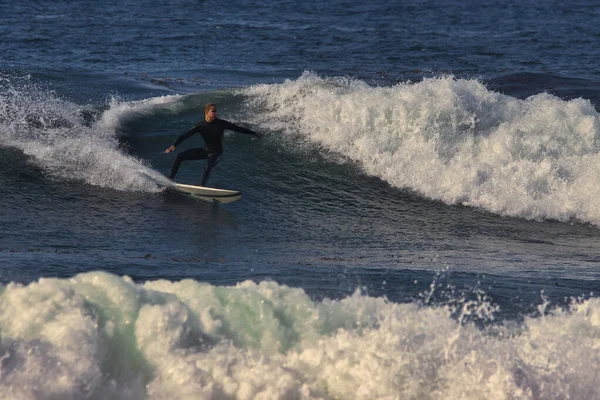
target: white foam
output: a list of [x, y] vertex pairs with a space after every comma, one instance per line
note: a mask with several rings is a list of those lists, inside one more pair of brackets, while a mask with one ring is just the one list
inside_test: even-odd
[[449, 204], [462, 204], [482, 208], [498, 214], [534, 219], [578, 220], [600, 224], [600, 186], [597, 181], [600, 171], [600, 155], [598, 151], [599, 115], [589, 101], [581, 99], [565, 101], [548, 94], [541, 94], [522, 100], [490, 91], [479, 81], [443, 77], [389, 87], [372, 87], [358, 80], [335, 78], [321, 78], [309, 72], [297, 79], [279, 84], [253, 86], [242, 91], [251, 98], [247, 102], [255, 108], [255, 122], [295, 137], [299, 136], [357, 162], [367, 174], [379, 177], [394, 186], [413, 190], [429, 198], [443, 201]]
[[54, 93], [38, 89], [29, 81], [21, 81], [17, 87], [8, 79], [0, 80], [6, 86], [0, 94], [0, 146], [17, 148], [30, 157], [31, 161], [53, 176], [71, 180], [80, 180], [92, 185], [127, 191], [143, 191], [154, 192], [160, 190], [157, 184], [169, 185], [168, 179], [141, 160], [122, 151], [117, 140], [116, 125], [129, 115], [146, 111], [150, 108], [173, 100], [161, 98], [138, 103], [120, 104], [114, 102], [99, 121], [86, 121], [86, 116], [94, 112], [89, 107], [81, 106], [57, 97]]
[[[454, 319], [455, 310], [444, 307], [398, 304], [357, 294], [341, 300], [312, 301], [303, 291], [269, 282], [257, 284], [247, 281], [231, 287], [219, 287], [190, 280], [178, 282], [158, 281], [137, 285], [129, 279], [94, 271], [66, 280], [44, 279], [26, 286], [11, 284], [0, 288], [0, 398], [21, 399], [104, 399], [226, 398], [231, 399], [371, 399], [376, 398], [461, 399], [552, 399], [600, 397], [596, 365], [600, 358], [600, 300], [592, 299], [542, 317], [529, 317], [520, 325], [480, 329], [462, 319]], [[490, 307], [484, 303], [463, 303], [465, 316]]]

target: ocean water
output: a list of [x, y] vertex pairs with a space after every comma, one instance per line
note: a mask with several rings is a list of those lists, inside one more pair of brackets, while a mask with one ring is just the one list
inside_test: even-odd
[[[592, 2], [475, 1], [272, 2], [219, 4], [189, 0], [42, 2], [0, 2], [0, 399], [599, 399], [600, 323], [600, 139], [599, 7]], [[163, 190], [174, 155], [163, 151], [202, 117], [206, 102], [217, 103], [222, 118], [265, 134], [263, 141], [229, 131], [225, 137], [225, 153], [208, 184], [242, 190], [243, 198], [235, 203], [218, 205]], [[176, 181], [199, 185], [204, 162], [187, 162], [181, 168]], [[201, 146], [200, 137], [185, 141], [177, 150]]]

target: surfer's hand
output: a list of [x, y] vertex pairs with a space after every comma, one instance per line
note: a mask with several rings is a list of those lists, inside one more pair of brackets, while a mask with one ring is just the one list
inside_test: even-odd
[[165, 153], [168, 153], [175, 150], [175, 146], [171, 145], [170, 147], [165, 150]]

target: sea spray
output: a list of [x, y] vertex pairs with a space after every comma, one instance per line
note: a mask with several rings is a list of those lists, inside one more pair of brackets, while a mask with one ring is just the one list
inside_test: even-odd
[[68, 279], [42, 279], [28, 285], [10, 283], [0, 289], [0, 397], [17, 399], [80, 398], [144, 398], [328, 399], [417, 398], [421, 399], [598, 398], [596, 365], [600, 358], [597, 342], [600, 335], [600, 301], [596, 299], [575, 302], [567, 309], [547, 309], [542, 315], [526, 317], [522, 323], [473, 325], [466, 314], [486, 314], [489, 305], [465, 303], [464, 307], [410, 303], [402, 304], [357, 293], [342, 299], [311, 300], [304, 291], [271, 282], [242, 282], [234, 286], [216, 286], [191, 280], [175, 282], [163, 280], [135, 284], [131, 279], [100, 272], [91, 272]]
[[[79, 180], [92, 185], [126, 191], [147, 191], [151, 192], [159, 190], [157, 183], [168, 184], [168, 180], [141, 160], [122, 151], [116, 134], [115, 127], [102, 118], [98, 121], [99, 110], [89, 106], [81, 106], [63, 99], [51, 91], [38, 88], [29, 78], [18, 78], [2, 76], [0, 90], [0, 146], [17, 148], [29, 157], [30, 161], [53, 177], [70, 180]], [[114, 123], [114, 111], [107, 111], [112, 117], [105, 118]]]
[[[503, 215], [532, 219], [578, 220], [600, 225], [600, 209], [596, 200], [600, 197], [600, 157], [598, 142], [600, 119], [592, 104], [580, 98], [568, 101], [543, 93], [521, 100], [489, 90], [479, 81], [445, 77], [425, 79], [417, 83], [404, 83], [391, 87], [372, 87], [363, 82], [347, 78], [323, 78], [311, 73], [305, 73], [300, 78], [279, 84], [258, 85], [240, 90], [248, 97], [247, 102], [255, 123], [294, 138], [294, 143], [310, 143], [357, 163], [367, 174], [378, 177], [396, 187], [409, 190], [448, 204], [463, 204]], [[285, 142], [292, 149], [292, 142]]]

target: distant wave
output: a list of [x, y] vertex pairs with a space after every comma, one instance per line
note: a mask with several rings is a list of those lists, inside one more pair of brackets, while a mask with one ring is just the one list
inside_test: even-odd
[[522, 324], [489, 325], [481, 329], [468, 322], [470, 316], [490, 319], [495, 309], [485, 302], [461, 302], [457, 307], [398, 304], [358, 293], [340, 300], [312, 301], [304, 291], [270, 282], [255, 283], [248, 281], [227, 288], [189, 280], [174, 282], [163, 280], [136, 284], [128, 278], [93, 271], [66, 279], [43, 279], [25, 286], [13, 283], [0, 287], [0, 394], [2, 398], [21, 399], [69, 398], [74, 399], [258, 398], [279, 399], [376, 399], [385, 398], [466, 399], [499, 398], [588, 399], [600, 397], [595, 366], [600, 355], [597, 343], [600, 300], [593, 299], [571, 305], [570, 309], [549, 312], [540, 306], [543, 317], [526, 317]]
[[281, 84], [264, 84], [243, 89], [255, 123], [317, 144], [359, 164], [366, 174], [378, 177], [396, 187], [414, 191], [428, 198], [442, 201], [448, 204], [461, 204], [484, 209], [497, 214], [532, 219], [578, 220], [600, 225], [600, 154], [599, 150], [600, 118], [590, 101], [579, 98], [567, 101], [546, 93], [538, 94], [522, 100], [489, 90], [481, 82], [450, 77], [429, 78], [417, 83], [405, 83], [390, 87], [372, 87], [359, 80], [344, 78], [323, 78], [311, 73], [306, 73], [296, 80], [289, 80]]

